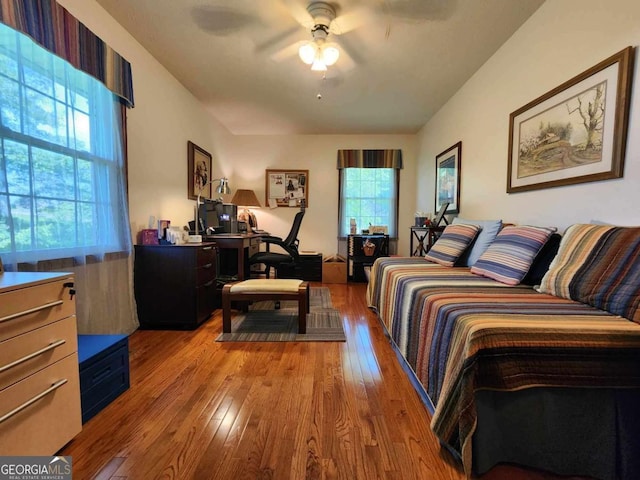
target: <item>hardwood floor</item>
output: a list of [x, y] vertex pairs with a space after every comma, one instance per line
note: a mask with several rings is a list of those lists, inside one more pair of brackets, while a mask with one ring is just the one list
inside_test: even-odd
[[[443, 450], [429, 428], [430, 417], [399, 364], [375, 315], [365, 307], [365, 284], [329, 285], [333, 304], [342, 314], [347, 341], [319, 343], [218, 343], [214, 341], [221, 331], [221, 310], [217, 310], [210, 320], [194, 331], [136, 331], [130, 338], [131, 388], [85, 425], [82, 432], [59, 453], [73, 456], [74, 479], [336, 479], [464, 479], [460, 466]], [[557, 478], [546, 474], [501, 466], [483, 476], [484, 480], [514, 479], [536, 480]]]

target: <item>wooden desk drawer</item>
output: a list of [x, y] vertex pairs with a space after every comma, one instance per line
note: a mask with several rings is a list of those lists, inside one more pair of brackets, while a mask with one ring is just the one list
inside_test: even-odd
[[196, 266], [201, 267], [207, 264], [213, 264], [215, 268], [216, 255], [217, 251], [215, 245], [211, 244], [201, 246], [197, 249], [196, 258]]
[[37, 285], [27, 288], [15, 290], [0, 294], [0, 340], [4, 340], [51, 323], [75, 314], [75, 302], [70, 298], [69, 289], [63, 286], [68, 282], [74, 282], [72, 277], [58, 281]]
[[[74, 353], [17, 383], [0, 391], [0, 451], [4, 455], [35, 455], [46, 456], [54, 454], [81, 430], [80, 399], [78, 372], [78, 356]], [[25, 406], [17, 412], [20, 406]]]
[[215, 281], [216, 275], [216, 268], [215, 263], [209, 263], [197, 269], [196, 276], [197, 274], [196, 282], [196, 286], [201, 286], [211, 281]]
[[213, 281], [197, 288], [196, 298], [197, 306], [197, 320], [198, 324], [203, 322], [208, 319], [215, 308], [216, 290], [216, 286], [215, 281]]
[[77, 350], [76, 316], [71, 316], [64, 319], [12, 338], [0, 343], [0, 390], [50, 365], [71, 354]]

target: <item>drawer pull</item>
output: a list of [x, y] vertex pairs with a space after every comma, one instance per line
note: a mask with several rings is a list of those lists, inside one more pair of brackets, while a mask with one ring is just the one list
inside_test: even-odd
[[41, 305], [37, 307], [20, 312], [7, 316], [0, 318], [0, 323], [4, 322], [26, 315], [57, 306], [63, 304], [63, 300], [59, 300], [57, 301]]
[[212, 250], [213, 246], [205, 246], [207, 247], [203, 247], [202, 250], [205, 251]]
[[39, 350], [27, 355], [8, 364], [0, 367], [0, 373], [1, 373], [22, 363], [40, 355], [56, 348], [66, 343], [66, 340], [60, 339]]
[[58, 381], [42, 392], [33, 397], [25, 402], [4, 415], [5, 416], [0, 417], [0, 424], [9, 419], [18, 413], [31, 405], [47, 395], [53, 392], [68, 382], [67, 378]]
[[207, 263], [209, 264], [206, 264], [201, 268], [206, 269], [210, 269], [212, 267], [212, 263]]
[[208, 282], [203, 285], [206, 289], [207, 288], [213, 285], [213, 280], [212, 280]]

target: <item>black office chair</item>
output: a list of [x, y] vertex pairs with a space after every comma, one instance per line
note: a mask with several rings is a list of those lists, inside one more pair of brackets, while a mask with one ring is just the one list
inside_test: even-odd
[[[250, 257], [249, 262], [250, 265], [259, 264], [265, 264], [265, 271], [259, 273], [266, 273], [266, 278], [269, 278], [272, 266], [276, 273], [276, 279], [278, 276], [278, 269], [284, 265], [291, 267], [295, 266], [299, 259], [298, 245], [299, 241], [297, 237], [305, 211], [303, 207], [295, 216], [290, 232], [284, 240], [282, 238], [273, 236], [264, 236], [260, 239], [267, 245], [267, 251], [262, 251], [257, 253]], [[283, 249], [285, 253], [274, 252], [270, 251], [270, 245], [276, 245]]]

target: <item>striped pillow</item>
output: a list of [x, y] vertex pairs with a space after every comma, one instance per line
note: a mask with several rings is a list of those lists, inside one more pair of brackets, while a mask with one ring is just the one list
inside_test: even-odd
[[562, 239], [558, 253], [541, 282], [538, 291], [560, 297], [575, 300], [640, 323], [640, 227], [618, 227], [606, 225], [576, 224], [568, 228]]
[[509, 285], [516, 285], [520, 283], [529, 270], [536, 256], [556, 229], [552, 228], [527, 226], [506, 226], [500, 232], [492, 243], [471, 268], [472, 273], [487, 277]]
[[458, 224], [453, 225], [448, 225], [444, 230], [439, 238], [425, 256], [425, 259], [438, 263], [444, 266], [453, 267], [454, 264], [476, 237], [480, 229], [478, 225]]

